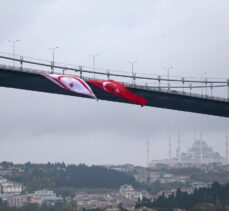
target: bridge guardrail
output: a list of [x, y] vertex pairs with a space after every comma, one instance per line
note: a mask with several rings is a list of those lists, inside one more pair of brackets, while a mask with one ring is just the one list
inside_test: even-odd
[[[145, 86], [123, 82], [123, 84], [124, 84], [128, 87], [143, 89], [148, 90], [165, 93], [174, 94], [184, 96], [196, 97], [199, 98], [213, 100], [227, 102], [229, 102], [229, 99], [220, 97], [205, 95], [198, 94], [196, 93], [192, 93], [181, 91], [165, 89], [152, 87], [152, 86], [145, 85]], [[36, 69], [20, 67], [12, 66], [8, 65], [0, 64], [0, 68], [3, 69], [7, 70], [12, 71], [24, 72], [37, 74], [46, 73], [50, 73], [50, 71], [45, 71]], [[94, 78], [86, 77], [82, 77], [85, 79], [92, 79]], [[70, 74], [68, 75], [72, 75], [74, 76], [76, 75]], [[61, 73], [57, 73], [55, 74], [59, 74]]]

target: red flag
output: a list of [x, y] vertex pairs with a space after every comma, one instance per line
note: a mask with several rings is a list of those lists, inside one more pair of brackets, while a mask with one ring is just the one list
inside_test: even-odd
[[134, 104], [138, 104], [142, 106], [144, 106], [148, 104], [148, 100], [142, 97], [136, 95], [130, 91], [122, 84], [116, 81], [110, 80], [88, 80], [87, 82], [98, 88], [103, 89], [103, 90], [112, 94], [116, 96], [126, 100]]

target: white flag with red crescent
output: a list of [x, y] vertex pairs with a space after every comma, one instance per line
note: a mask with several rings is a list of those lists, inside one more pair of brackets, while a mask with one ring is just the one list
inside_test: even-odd
[[88, 84], [82, 79], [78, 77], [74, 76], [65, 75], [51, 74], [43, 74], [43, 76], [55, 83], [61, 87], [69, 91], [84, 95], [97, 99], [95, 95]]

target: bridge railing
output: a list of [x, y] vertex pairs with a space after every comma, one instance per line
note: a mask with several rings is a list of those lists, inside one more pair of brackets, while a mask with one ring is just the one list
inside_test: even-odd
[[[13, 66], [9, 64], [8, 69], [12, 69], [16, 71], [21, 71], [37, 73], [46, 72], [62, 74], [76, 75], [81, 77], [103, 79], [110, 79], [117, 80], [121, 82], [125, 83], [132, 87], [140, 87], [146, 89], [150, 89], [177, 94], [177, 93], [185, 95], [198, 97], [210, 99], [215, 99], [219, 100], [228, 101], [229, 97], [229, 80], [208, 79], [206, 78], [197, 79], [185, 77], [175, 78], [174, 77], [168, 78], [154, 75], [150, 74], [137, 73], [130, 73], [122, 71], [113, 70], [109, 70], [101, 68], [94, 68], [77, 65], [67, 64], [50, 61], [43, 60], [27, 57], [0, 52], [0, 58], [5, 61], [9, 61], [13, 62]], [[213, 96], [213, 88], [224, 88], [227, 87], [227, 91], [228, 95], [227, 98]], [[201, 90], [201, 94], [193, 93], [193, 90]], [[206, 91], [206, 95], [202, 93], [204, 88]], [[207, 95], [207, 91], [211, 91], [211, 95]], [[189, 89], [189, 92], [185, 91]]]
[[[211, 96], [192, 93], [181, 91], [158, 88], [152, 87], [154, 86], [132, 84], [130, 83], [124, 82], [123, 84], [127, 86], [128, 87], [142, 89], [154, 91], [166, 93], [178, 95], [182, 95], [194, 97], [207, 99], [220, 101], [229, 102], [229, 99], [224, 98], [220, 97]], [[0, 64], [0, 69], [5, 69], [5, 70], [22, 72], [38, 74], [51, 73], [48, 71], [41, 71], [43, 70], [29, 68], [19, 67], [8, 65]], [[91, 79], [94, 79], [90, 77], [82, 77], [86, 80]], [[75, 76], [75, 74], [68, 74], [71, 75]], [[61, 73], [56, 73], [59, 74]]]
[[147, 86], [134, 85], [134, 87], [132, 84], [124, 83], [126, 86], [134, 88], [138, 88], [142, 89], [151, 90], [159, 92], [161, 92], [177, 95], [182, 95], [194, 97], [214, 100], [220, 101], [229, 102], [229, 99], [227, 98], [220, 97], [207, 95], [194, 93], [182, 91], [172, 90], [158, 88]]

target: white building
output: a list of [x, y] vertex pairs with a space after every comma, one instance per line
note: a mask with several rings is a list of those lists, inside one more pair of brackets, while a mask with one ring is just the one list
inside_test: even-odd
[[225, 164], [226, 160], [218, 153], [213, 151], [213, 149], [207, 145], [207, 143], [201, 140], [197, 140], [199, 141], [195, 141], [191, 148], [188, 149], [187, 153], [182, 153], [181, 156], [181, 160], [182, 164], [197, 165], [214, 163]]
[[209, 145], [205, 142], [201, 140], [196, 140], [193, 144], [188, 150], [186, 153], [181, 153], [180, 157], [179, 155], [179, 161], [177, 157], [170, 159], [158, 160], [154, 160], [150, 162], [150, 167], [153, 168], [158, 169], [179, 167], [200, 167], [201, 165], [205, 165], [214, 164], [221, 165], [226, 164], [226, 159], [219, 154], [218, 152], [214, 152], [212, 148], [208, 146]]
[[161, 173], [157, 171], [150, 171], [149, 175], [150, 181], [150, 183], [157, 182], [155, 181], [159, 180], [160, 176], [161, 178]]
[[120, 188], [119, 193], [126, 198], [130, 200], [132, 200], [137, 201], [138, 199], [142, 200], [143, 196], [142, 197], [142, 193], [135, 191], [133, 187], [130, 185], [124, 184], [126, 185], [122, 185]]
[[93, 194], [81, 193], [77, 193], [74, 199], [79, 209], [80, 208], [93, 209], [97, 208], [104, 209], [108, 207], [116, 206], [117, 205], [116, 198], [117, 193], [101, 194]]
[[192, 182], [191, 186], [192, 186], [193, 189], [206, 188], [207, 188], [211, 187], [211, 183], [200, 182], [196, 181], [197, 182]]
[[61, 202], [63, 201], [63, 197], [57, 196], [56, 193], [55, 193], [51, 190], [44, 189], [36, 191], [32, 194], [29, 195], [32, 197], [39, 198], [45, 203], [50, 202], [52, 203]]
[[16, 195], [9, 197], [7, 200], [7, 202], [8, 206], [12, 207], [16, 207], [19, 208], [26, 205], [28, 201], [27, 202], [27, 198], [28, 196], [26, 195]]
[[6, 183], [7, 181], [7, 179], [0, 177], [0, 185]]
[[160, 168], [158, 169], [163, 168], [163, 166], [166, 168], [172, 168], [177, 167], [178, 163], [178, 162], [177, 158], [175, 158], [171, 159], [157, 160], [152, 160], [149, 165], [151, 166], [149, 167], [155, 169]]
[[23, 186], [21, 184], [9, 182], [4, 182], [6, 183], [2, 183], [1, 186], [1, 192], [4, 193], [13, 193], [18, 194], [22, 192], [23, 190]]

